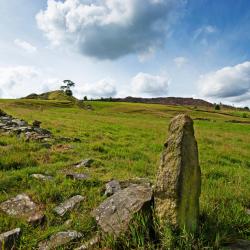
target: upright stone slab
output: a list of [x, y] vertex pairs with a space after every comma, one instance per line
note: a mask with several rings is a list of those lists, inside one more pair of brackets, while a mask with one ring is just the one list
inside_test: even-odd
[[169, 138], [166, 142], [157, 176], [157, 181], [155, 189], [155, 209], [160, 221], [163, 226], [168, 223], [180, 228], [184, 228], [189, 232], [195, 232], [198, 226], [199, 208], [199, 198], [201, 190], [201, 173], [198, 158], [198, 152], [197, 143], [194, 135], [193, 122], [191, 118], [187, 115], [182, 114], [175, 117], [171, 120], [169, 128]]

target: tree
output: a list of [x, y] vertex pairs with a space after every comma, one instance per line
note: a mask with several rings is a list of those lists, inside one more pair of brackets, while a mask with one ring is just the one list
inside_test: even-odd
[[59, 88], [64, 91], [66, 95], [71, 96], [73, 95], [71, 88], [72, 87], [76, 86], [75, 85], [75, 83], [73, 81], [69, 80], [65, 80], [62, 82], [66, 85], [63, 85]]
[[220, 110], [220, 105], [218, 104], [215, 105], [215, 110]]
[[88, 100], [87, 96], [84, 96], [84, 101], [87, 101]]

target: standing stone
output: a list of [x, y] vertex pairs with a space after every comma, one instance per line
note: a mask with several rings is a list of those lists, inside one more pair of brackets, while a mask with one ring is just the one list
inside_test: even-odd
[[160, 166], [158, 172], [155, 190], [155, 199], [156, 213], [159, 218], [160, 222], [163, 226], [168, 223], [174, 226], [184, 229], [184, 228], [189, 232], [195, 232], [198, 226], [199, 208], [199, 198], [201, 190], [201, 172], [198, 159], [198, 152], [197, 143], [194, 135], [193, 122], [191, 118], [187, 115], [182, 114], [175, 117], [171, 120], [169, 128], [169, 137], [167, 141], [163, 152]]
[[19, 228], [17, 228], [10, 231], [0, 234], [0, 248], [1, 250], [3, 249], [7, 250], [11, 249], [15, 249], [16, 242], [17, 242], [20, 236], [21, 229]]

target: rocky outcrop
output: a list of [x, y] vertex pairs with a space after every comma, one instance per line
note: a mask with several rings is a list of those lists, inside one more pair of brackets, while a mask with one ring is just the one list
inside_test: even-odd
[[19, 135], [24, 135], [27, 141], [32, 140], [44, 141], [49, 139], [50, 137], [51, 139], [51, 135], [50, 131], [40, 128], [40, 123], [42, 122], [34, 121], [35, 125], [34, 123], [31, 127], [26, 121], [20, 119], [14, 118], [10, 115], [7, 114], [1, 110], [0, 113], [0, 132], [3, 132], [8, 134], [13, 133]]
[[103, 193], [107, 196], [110, 196], [119, 191], [120, 189], [121, 191], [121, 187], [119, 181], [115, 180], [113, 180], [109, 181], [107, 184], [106, 182], [105, 189], [105, 193]]
[[152, 199], [152, 188], [148, 185], [137, 185], [133, 184], [128, 187], [124, 189], [117, 192], [102, 203], [92, 213], [101, 229], [105, 233], [111, 234], [117, 236], [121, 233], [126, 231], [134, 215], [139, 211], [149, 213]]
[[71, 210], [78, 204], [85, 199], [84, 197], [80, 195], [75, 195], [77, 196], [74, 196], [62, 203], [58, 206], [54, 208], [54, 212], [55, 212], [60, 216], [62, 216], [67, 212]]
[[25, 194], [19, 194], [19, 195], [1, 203], [0, 206], [0, 210], [1, 210], [11, 216], [24, 219], [28, 222], [32, 224], [37, 224], [42, 222], [44, 218], [44, 215], [42, 211], [40, 206], [39, 206], [31, 200], [29, 196]]
[[159, 218], [162, 225], [169, 223], [177, 227], [185, 228], [188, 232], [195, 232], [198, 224], [199, 208], [199, 198], [201, 190], [201, 173], [198, 158], [198, 152], [197, 143], [195, 139], [192, 119], [186, 115], [179, 115], [171, 120], [169, 128], [169, 136], [163, 152], [160, 166], [158, 172], [155, 190], [155, 207], [156, 213]]
[[17, 228], [10, 231], [0, 234], [0, 249], [3, 250], [1, 249], [9, 250], [14, 249], [16, 248], [16, 244], [20, 236], [21, 229], [19, 228]]
[[59, 232], [54, 235], [51, 236], [50, 239], [39, 243], [38, 250], [46, 250], [55, 249], [58, 247], [64, 246], [65, 245], [75, 240], [78, 240], [84, 236], [80, 233], [76, 231], [66, 231], [64, 232]]

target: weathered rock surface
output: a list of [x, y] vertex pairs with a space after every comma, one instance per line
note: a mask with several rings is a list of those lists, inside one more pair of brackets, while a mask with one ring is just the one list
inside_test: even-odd
[[32, 174], [31, 177], [32, 177], [39, 180], [46, 181], [51, 180], [54, 178], [51, 176], [40, 174]]
[[[20, 236], [21, 229], [19, 228], [17, 228], [10, 231], [0, 234], [0, 248], [1, 250], [3, 249], [8, 250], [15, 249], [16, 245], [16, 243], [18, 240]], [[1, 109], [0, 111], [1, 113]]]
[[0, 205], [0, 209], [4, 212], [11, 216], [17, 217], [18, 218], [22, 218], [26, 219], [26, 221], [32, 224], [36, 224], [42, 222], [44, 218], [44, 215], [41, 209], [37, 204], [32, 201], [28, 195], [24, 194], [19, 194], [19, 195], [1, 203]]
[[105, 188], [105, 193], [103, 193], [107, 196], [110, 196], [119, 191], [120, 189], [121, 191], [121, 187], [119, 181], [115, 180], [111, 180], [113, 181], [108, 181], [110, 182], [106, 183]]
[[156, 212], [162, 224], [169, 223], [175, 226], [183, 228], [190, 232], [196, 231], [198, 223], [199, 209], [199, 198], [201, 190], [201, 173], [198, 158], [198, 152], [197, 143], [195, 139], [192, 119], [186, 115], [179, 115], [171, 120], [169, 128], [169, 137], [167, 141], [163, 152], [160, 166], [158, 171], [156, 187], [155, 188], [155, 206]]
[[54, 235], [51, 236], [50, 239], [39, 243], [38, 249], [41, 250], [45, 250], [54, 249], [58, 247], [63, 246], [75, 240], [76, 240], [80, 239], [83, 235], [80, 233], [76, 231], [67, 231], [63, 232], [59, 232]]
[[[99, 243], [100, 239], [100, 237], [98, 236], [96, 236], [90, 239], [90, 240], [86, 242], [82, 245], [80, 247], [73, 249], [76, 250], [83, 250], [94, 249], [93, 247]], [[97, 247], [96, 249], [98, 249]]]
[[75, 180], [85, 180], [89, 178], [90, 177], [86, 174], [76, 173], [69, 173], [65, 175], [67, 176], [65, 177]]
[[75, 195], [77, 196], [74, 196], [62, 203], [58, 206], [54, 208], [54, 211], [60, 216], [62, 216], [67, 212], [71, 210], [78, 204], [85, 199], [84, 197], [80, 195]]
[[99, 207], [92, 211], [92, 216], [94, 216], [96, 220], [102, 231], [109, 234], [118, 235], [122, 232], [126, 231], [131, 220], [136, 213], [140, 211], [145, 212], [149, 210], [151, 204], [152, 196], [152, 190], [150, 186], [146, 185], [135, 185], [133, 184], [128, 187], [124, 189], [117, 192], [102, 203], [101, 203]]
[[93, 159], [84, 159], [86, 160], [82, 160], [82, 161], [75, 164], [74, 166], [77, 168], [86, 167], [90, 167], [91, 165], [94, 161]]

